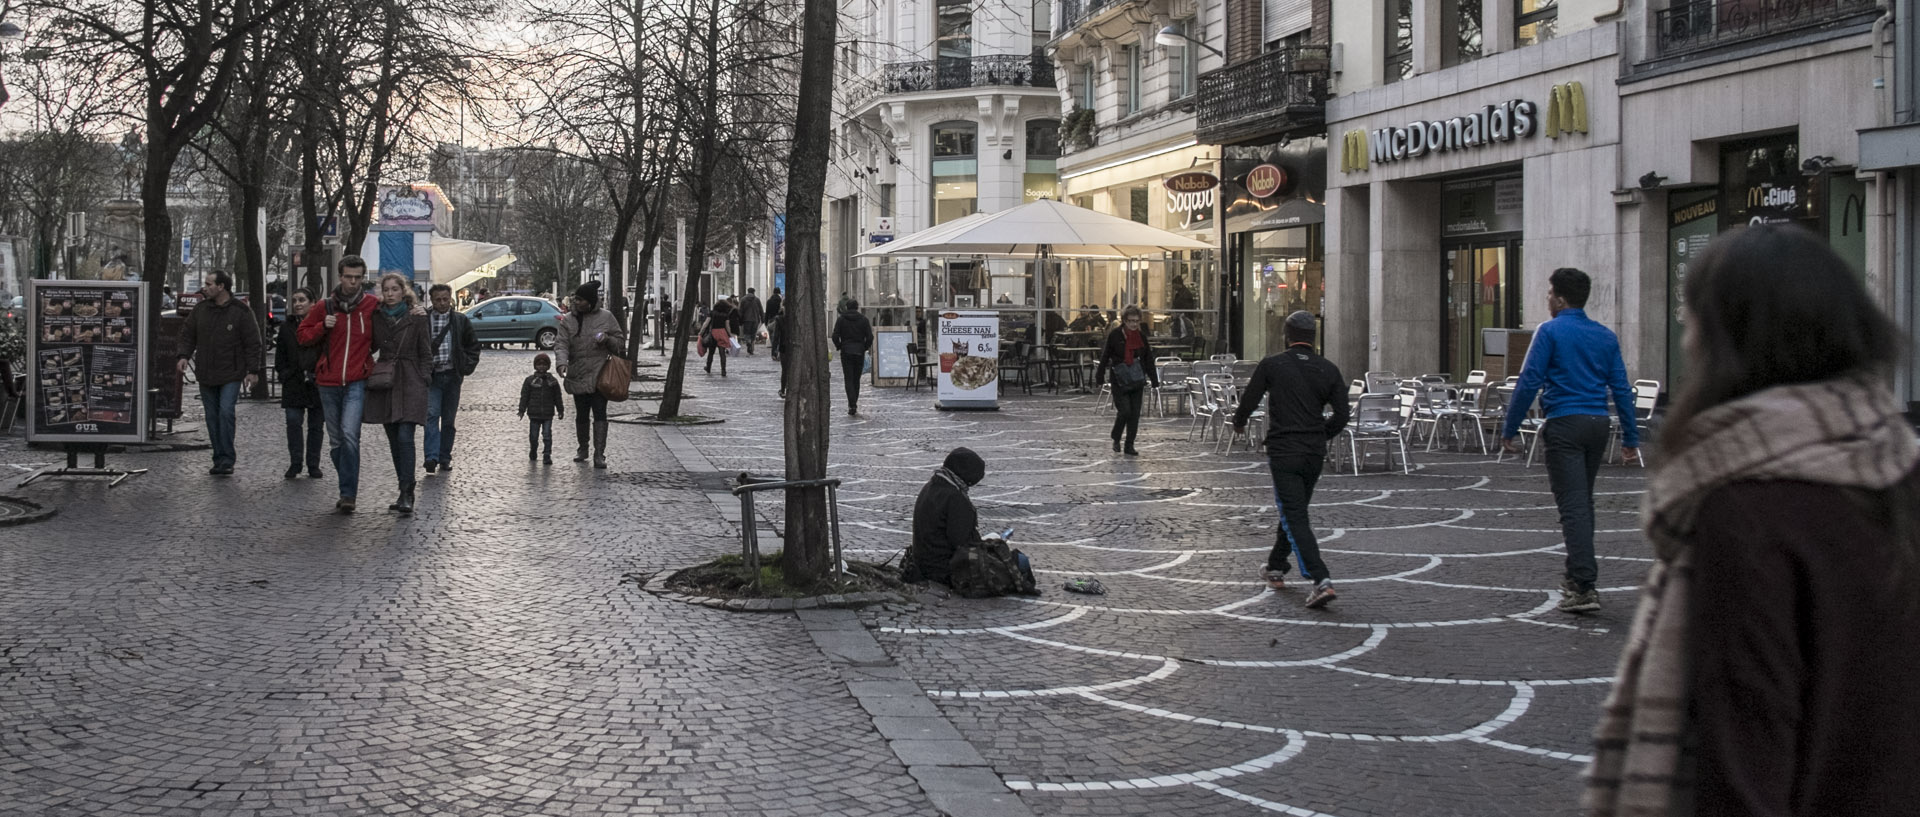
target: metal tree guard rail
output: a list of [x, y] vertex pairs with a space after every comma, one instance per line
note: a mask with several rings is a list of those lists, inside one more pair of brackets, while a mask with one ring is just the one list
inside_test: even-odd
[[841, 481], [836, 478], [784, 481], [769, 477], [758, 477], [742, 472], [737, 477], [738, 486], [730, 491], [741, 500], [742, 557], [751, 576], [754, 588], [759, 586], [760, 560], [753, 494], [759, 491], [775, 489], [784, 490], [824, 487], [827, 492], [828, 508], [835, 574], [837, 578], [844, 579], [845, 573], [837, 507], [837, 490]]

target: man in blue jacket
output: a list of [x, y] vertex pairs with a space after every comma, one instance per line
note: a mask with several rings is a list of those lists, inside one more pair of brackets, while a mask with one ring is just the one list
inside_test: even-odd
[[1607, 413], [1609, 396], [1618, 410], [1623, 437], [1623, 457], [1628, 464], [1639, 461], [1638, 432], [1633, 411], [1633, 395], [1615, 332], [1587, 317], [1583, 309], [1591, 289], [1591, 277], [1576, 268], [1559, 268], [1550, 275], [1548, 305], [1552, 318], [1537, 328], [1509, 406], [1502, 434], [1506, 450], [1518, 454], [1517, 432], [1538, 394], [1547, 420], [1540, 429], [1550, 484], [1559, 513], [1567, 555], [1559, 610], [1573, 614], [1600, 610], [1594, 540], [1593, 486], [1612, 431]]

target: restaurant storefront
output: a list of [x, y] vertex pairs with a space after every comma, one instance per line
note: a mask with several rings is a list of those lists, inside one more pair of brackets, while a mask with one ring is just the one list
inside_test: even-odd
[[1222, 232], [1228, 260], [1223, 282], [1225, 350], [1251, 360], [1282, 352], [1286, 344], [1281, 327], [1288, 313], [1304, 310], [1323, 318], [1325, 310], [1325, 138], [1317, 137], [1280, 144], [1224, 147], [1225, 177], [1222, 184]]

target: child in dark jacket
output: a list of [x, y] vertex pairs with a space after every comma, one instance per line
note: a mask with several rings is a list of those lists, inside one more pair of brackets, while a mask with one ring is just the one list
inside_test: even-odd
[[[542, 353], [534, 357], [535, 372], [523, 381], [519, 405], [519, 416], [529, 419], [529, 461], [539, 456], [543, 464], [551, 464], [552, 434], [553, 419], [557, 416], [564, 419], [564, 407], [560, 381], [549, 373], [551, 362], [548, 354]], [[541, 455], [540, 443], [544, 440], [544, 456]]]

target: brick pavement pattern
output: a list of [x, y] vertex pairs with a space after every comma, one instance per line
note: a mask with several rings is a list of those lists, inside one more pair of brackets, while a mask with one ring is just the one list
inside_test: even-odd
[[[950, 447], [966, 443], [988, 458], [988, 479], [974, 491], [986, 527], [1016, 526], [1015, 544], [1033, 556], [1047, 591], [1041, 599], [941, 600], [859, 614], [894, 666], [865, 668], [834, 661], [797, 615], [736, 615], [660, 600], [620, 581], [733, 551], [737, 535], [654, 429], [615, 422], [606, 473], [569, 462], [528, 466], [512, 399], [532, 353], [490, 351], [468, 389], [454, 472], [424, 478], [413, 520], [384, 512], [394, 481], [378, 428], [365, 435], [360, 514], [332, 515], [333, 479], [286, 481], [278, 406], [242, 403], [239, 476], [208, 478], [203, 451], [116, 456], [153, 472], [109, 491], [96, 482], [40, 482], [14, 493], [61, 508], [52, 520], [0, 531], [0, 814], [934, 814], [953, 805], [949, 779], [919, 770], [903, 731], [940, 732], [927, 715], [941, 715], [1034, 814], [1572, 815], [1590, 734], [1650, 552], [1635, 529], [1642, 471], [1607, 466], [1598, 485], [1604, 611], [1574, 618], [1553, 611], [1563, 554], [1544, 470], [1467, 455], [1416, 454], [1416, 472], [1323, 478], [1313, 515], [1342, 596], [1326, 611], [1303, 610], [1301, 589], [1271, 593], [1257, 577], [1276, 524], [1263, 460], [1187, 439], [1185, 417], [1147, 417], [1136, 459], [1110, 453], [1109, 419], [1092, 396], [1011, 395], [998, 413], [940, 414], [927, 391], [866, 388], [861, 417], [834, 416], [832, 473], [844, 479], [842, 526], [855, 555], [880, 562], [904, 548], [913, 496]], [[718, 471], [778, 471], [782, 458], [773, 365], [764, 355], [734, 357], [727, 379], [690, 372], [688, 411], [728, 417], [726, 425], [673, 430]], [[0, 438], [0, 471], [19, 473], [57, 457]], [[892, 676], [916, 684], [935, 709], [871, 695]], [[1109, 595], [1083, 597], [1058, 590], [1068, 576], [1098, 576]]]
[[[1544, 469], [1472, 454], [1415, 454], [1415, 473], [1328, 473], [1320, 483], [1312, 515], [1341, 597], [1326, 611], [1305, 610], [1305, 587], [1269, 592], [1259, 575], [1278, 524], [1265, 463], [1259, 454], [1217, 454], [1212, 441], [1190, 440], [1185, 415], [1146, 417], [1135, 459], [1110, 452], [1110, 409], [1094, 396], [1012, 394], [991, 413], [938, 413], [929, 392], [868, 387], [859, 418], [834, 413], [832, 474], [842, 478], [842, 527], [856, 555], [875, 561], [898, 558], [918, 490], [949, 449], [964, 443], [988, 459], [988, 478], [972, 491], [986, 531], [1015, 526], [1014, 544], [1032, 556], [1046, 592], [1041, 599], [929, 599], [919, 609], [862, 613], [882, 645], [1035, 813], [1065, 815], [1575, 815], [1578, 778], [1651, 552], [1636, 529], [1644, 471], [1609, 465], [1596, 487], [1604, 611], [1578, 618], [1555, 612], [1564, 554]], [[748, 358], [727, 380], [696, 378], [694, 386], [726, 408], [728, 425], [684, 431], [719, 470], [776, 471], [782, 462], [778, 399], [767, 394], [770, 375]], [[1075, 575], [1097, 577], [1109, 590], [1105, 597], [1068, 594], [1059, 585]]]

